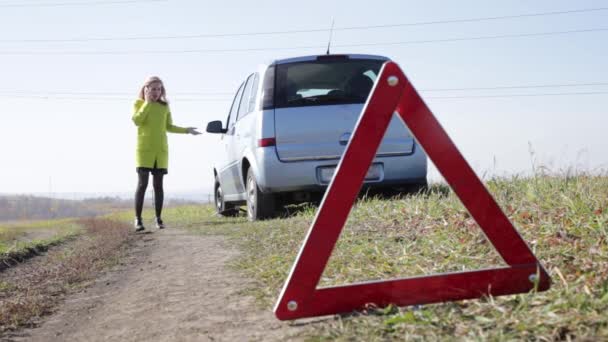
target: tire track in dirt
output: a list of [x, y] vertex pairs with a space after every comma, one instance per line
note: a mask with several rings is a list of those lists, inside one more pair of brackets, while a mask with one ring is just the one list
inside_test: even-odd
[[68, 298], [64, 304], [38, 328], [23, 331], [15, 340], [22, 341], [205, 341], [299, 340], [306, 327], [293, 326], [275, 319], [271, 311], [260, 309], [253, 297], [241, 294], [248, 284], [248, 279], [228, 268], [227, 263], [239, 253], [226, 246], [224, 238], [220, 236], [203, 236], [193, 235], [184, 230], [169, 228], [165, 230], [142, 235], [119, 267], [105, 274], [86, 290]]

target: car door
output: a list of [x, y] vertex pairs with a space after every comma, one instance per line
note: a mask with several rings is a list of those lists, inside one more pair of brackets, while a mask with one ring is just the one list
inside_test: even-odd
[[254, 117], [249, 115], [254, 109], [257, 90], [258, 77], [256, 73], [249, 76], [245, 84], [244, 90], [240, 102], [237, 116], [234, 128], [233, 142], [229, 151], [230, 159], [238, 161], [235, 165], [237, 168], [236, 172], [240, 175], [235, 185], [237, 193], [245, 193], [245, 184], [240, 161], [242, 161], [246, 150], [251, 142], [254, 128]]
[[235, 201], [238, 193], [236, 189], [236, 183], [238, 180], [239, 175], [234, 173], [235, 169], [233, 155], [229, 152], [233, 149], [234, 137], [234, 126], [237, 117], [239, 104], [240, 104], [244, 88], [244, 84], [241, 84], [236, 94], [226, 121], [226, 127], [227, 131], [221, 138], [222, 151], [221, 164], [218, 171], [221, 186], [224, 193], [224, 199], [227, 201]]

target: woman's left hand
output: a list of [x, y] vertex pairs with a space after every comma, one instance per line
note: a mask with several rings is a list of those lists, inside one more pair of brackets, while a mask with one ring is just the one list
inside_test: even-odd
[[194, 127], [187, 127], [187, 133], [194, 135], [200, 135], [201, 133]]

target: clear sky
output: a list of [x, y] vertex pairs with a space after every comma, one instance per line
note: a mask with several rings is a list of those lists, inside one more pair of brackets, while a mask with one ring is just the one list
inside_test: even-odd
[[[361, 53], [385, 55], [399, 63], [479, 176], [529, 173], [534, 165], [544, 165], [555, 171], [573, 169], [593, 172], [608, 168], [608, 116], [608, 3], [604, 1], [472, 1], [284, 1], [109, 0], [1, 0], [0, 5], [0, 98], [2, 111], [0, 193], [55, 192], [131, 192], [135, 189], [136, 177], [134, 161], [136, 128], [130, 120], [132, 103], [145, 77], [154, 74], [164, 79], [176, 125], [205, 128], [207, 121], [226, 118], [232, 95], [245, 77], [259, 64], [278, 58], [324, 53], [332, 20], [335, 24], [332, 53]], [[170, 135], [170, 172], [165, 183], [166, 193], [208, 192], [212, 185], [212, 162], [220, 154], [218, 135], [204, 134], [199, 136]], [[226, 34], [313, 30], [312, 32], [231, 36]], [[561, 14], [526, 16], [520, 15], [586, 10]], [[520, 17], [489, 20], [465, 20], [507, 16]], [[436, 170], [431, 166], [430, 179], [440, 179]], [[511, 96], [534, 94], [563, 94], [548, 96]], [[490, 36], [511, 36], [491, 39], [470, 39]], [[377, 26], [365, 29], [343, 29], [362, 26]], [[455, 88], [487, 88], [443, 91]]]

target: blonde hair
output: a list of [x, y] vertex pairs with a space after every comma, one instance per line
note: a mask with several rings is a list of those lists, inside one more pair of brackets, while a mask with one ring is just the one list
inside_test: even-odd
[[139, 92], [139, 99], [144, 100], [145, 100], [145, 88], [149, 86], [153, 83], [160, 83], [161, 87], [161, 94], [159, 98], [158, 102], [167, 105], [168, 101], [166, 97], [166, 91], [164, 85], [162, 81], [159, 77], [155, 76], [149, 76], [145, 81]]

